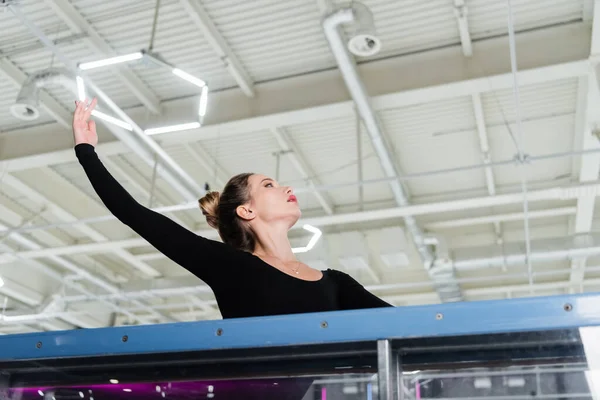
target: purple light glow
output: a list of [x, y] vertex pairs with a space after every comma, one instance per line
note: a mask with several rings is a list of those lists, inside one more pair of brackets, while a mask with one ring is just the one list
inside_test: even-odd
[[[99, 400], [109, 399], [119, 400], [154, 399], [159, 400], [163, 398], [176, 400], [199, 399], [229, 400], [238, 399], [257, 399], [300, 400], [312, 384], [312, 379], [272, 379], [212, 381], [172, 382], [103, 384], [98, 385], [24, 388], [8, 388], [10, 398], [20, 398], [24, 400], [34, 400], [47, 399], [64, 400], [68, 399]], [[41, 397], [38, 391], [42, 392], [47, 397]], [[82, 399], [79, 393], [85, 394]], [[132, 391], [124, 391], [128, 388]]]

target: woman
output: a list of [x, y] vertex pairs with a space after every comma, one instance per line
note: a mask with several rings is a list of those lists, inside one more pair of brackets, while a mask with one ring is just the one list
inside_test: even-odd
[[113, 178], [98, 158], [94, 148], [98, 140], [94, 121], [90, 120], [91, 113], [97, 103], [95, 98], [87, 108], [85, 102], [76, 102], [73, 123], [73, 130], [76, 154], [98, 196], [114, 216], [127, 225], [166, 256], [208, 284], [214, 293], [223, 318], [232, 318], [384, 307], [391, 306], [367, 291], [347, 274], [334, 270], [318, 271], [296, 260], [287, 237], [288, 230], [297, 222], [301, 213], [292, 188], [278, 185], [274, 180], [259, 174], [240, 174], [230, 179], [222, 193], [208, 192], [198, 203], [210, 226], [217, 229], [223, 243], [201, 237], [174, 222], [168, 218], [141, 205]]

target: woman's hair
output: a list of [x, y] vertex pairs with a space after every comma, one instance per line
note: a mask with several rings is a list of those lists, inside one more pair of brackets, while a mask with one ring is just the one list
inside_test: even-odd
[[253, 252], [256, 242], [255, 236], [248, 223], [238, 216], [236, 211], [237, 207], [246, 203], [250, 200], [250, 196], [249, 177], [253, 175], [252, 173], [242, 173], [231, 178], [227, 183], [221, 193], [213, 191], [209, 192], [199, 200], [199, 205], [210, 226], [218, 230], [220, 236], [224, 243], [228, 244], [239, 250]]

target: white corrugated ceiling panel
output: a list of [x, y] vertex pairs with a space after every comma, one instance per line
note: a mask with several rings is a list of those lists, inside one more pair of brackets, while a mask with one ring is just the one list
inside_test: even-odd
[[331, 67], [335, 64], [321, 28], [319, 10], [316, 2], [300, 0], [287, 1], [261, 0], [249, 2], [239, 1], [208, 0], [203, 2], [212, 19], [235, 53], [247, 69], [254, 80], [261, 81]]
[[[575, 112], [578, 83], [576, 78], [519, 87], [520, 114], [523, 121], [535, 120], [553, 116], [569, 115]], [[513, 88], [504, 90], [483, 93], [482, 99], [486, 124], [489, 127], [504, 125], [508, 122], [512, 122], [516, 120]]]
[[[532, 156], [559, 153], [572, 149], [573, 141], [577, 92], [577, 79], [571, 79], [555, 82], [521, 87], [519, 91], [523, 141], [522, 147], [523, 153]], [[490, 144], [492, 161], [502, 161], [512, 159], [517, 153], [516, 142], [519, 136], [516, 120], [513, 94], [511, 89], [483, 94], [482, 99]], [[534, 161], [527, 166], [527, 179], [533, 181], [555, 180], [571, 173], [572, 158], [563, 157], [541, 161]], [[520, 181], [520, 169], [513, 165], [493, 168], [499, 185], [517, 185]]]
[[[70, 33], [68, 28], [64, 23], [44, 1], [25, 0], [15, 2], [20, 11], [24, 15], [53, 40], [62, 37], [66, 34]], [[9, 11], [3, 7], [0, 13], [0, 26], [2, 30], [2, 39], [0, 42], [0, 52], [9, 52], [16, 48], [24, 47], [38, 42], [38, 40], [20, 20]]]
[[[353, 117], [345, 117], [332, 120], [301, 124], [286, 127], [287, 132], [291, 135], [308, 163], [314, 170], [322, 185], [333, 185], [358, 182], [358, 149], [357, 144], [356, 121]], [[361, 136], [363, 180], [379, 179], [384, 177], [377, 156], [374, 152], [369, 139], [363, 127]], [[325, 193], [333, 199], [336, 205], [343, 205], [356, 204], [359, 200], [359, 192], [357, 184], [329, 190]], [[366, 203], [371, 202], [388, 201], [393, 197], [387, 183], [364, 185], [364, 199]]]
[[[480, 163], [481, 157], [473, 113], [472, 101], [469, 96], [454, 99], [416, 105], [399, 109], [386, 110], [380, 113], [385, 132], [395, 150], [399, 168], [403, 174], [414, 174], [455, 168]], [[406, 182], [412, 196], [425, 196], [465, 190], [477, 190], [485, 187], [484, 174], [482, 170], [465, 171], [439, 174], [421, 178], [411, 179]]]
[[[537, 0], [511, 0], [511, 6], [513, 11], [515, 30], [516, 32], [568, 22], [582, 20], [582, 0], [545, 0], [541, 2]], [[467, 0], [469, 28], [472, 39], [477, 39], [499, 35], [508, 34], [508, 5], [506, 1], [488, 0]]]

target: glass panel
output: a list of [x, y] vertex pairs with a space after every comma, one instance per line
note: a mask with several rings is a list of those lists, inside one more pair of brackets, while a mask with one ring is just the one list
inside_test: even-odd
[[339, 376], [325, 376], [317, 377], [223, 380], [208, 380], [169, 382], [136, 382], [95, 385], [57, 386], [49, 387], [5, 388], [0, 390], [0, 399], [13, 400], [65, 400], [69, 399], [100, 400], [172, 399], [176, 400], [191, 399], [213, 399], [217, 400], [228, 399], [327, 400], [345, 399], [352, 400], [378, 400], [377, 387], [377, 376], [372, 374], [346, 374]]
[[[503, 335], [490, 335], [468, 338], [452, 338], [430, 341], [418, 349], [412, 345], [412, 355], [406, 357], [407, 364], [403, 370], [402, 387], [406, 399], [477, 399], [512, 400], [537, 398], [548, 399], [600, 399], [600, 327], [585, 327], [577, 330]], [[439, 350], [438, 343], [446, 339], [447, 345], [444, 350]], [[430, 352], [430, 357], [423, 357], [428, 348]], [[407, 343], [397, 343], [397, 346], [406, 347]]]
[[364, 399], [377, 399], [377, 378], [371, 375], [344, 375], [340, 377], [319, 377], [231, 380], [211, 380], [172, 382], [145, 382], [96, 385], [57, 386], [51, 387], [5, 388], [0, 398], [7, 399], [37, 400], [41, 398], [45, 400], [56, 400], [79, 399], [96, 400], [170, 399], [271, 399], [310, 400], [343, 399], [353, 400]]
[[0, 400], [86, 400], [189, 399], [334, 400], [378, 400], [377, 358], [375, 345], [366, 343], [356, 344], [335, 344], [324, 346], [308, 346], [277, 348], [225, 350], [219, 351], [133, 355], [127, 356], [100, 356], [85, 358], [65, 358], [0, 362]]

